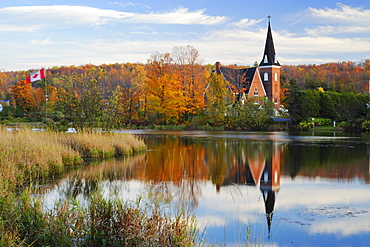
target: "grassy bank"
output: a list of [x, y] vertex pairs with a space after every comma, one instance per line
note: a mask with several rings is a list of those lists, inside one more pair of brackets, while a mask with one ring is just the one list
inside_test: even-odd
[[185, 212], [181, 211], [172, 215], [168, 213], [167, 207], [150, 200], [125, 201], [104, 199], [99, 191], [89, 197], [87, 207], [81, 207], [76, 200], [72, 199], [57, 203], [53, 209], [45, 210], [42, 201], [32, 196], [34, 192], [28, 189], [19, 194], [20, 187], [29, 184], [32, 189], [32, 184], [51, 176], [60, 174], [73, 166], [82, 164], [85, 158], [105, 158], [137, 153], [146, 149], [145, 144], [140, 140], [129, 134], [96, 133], [92, 134], [82, 133], [70, 133], [36, 132], [29, 130], [9, 131], [5, 129], [0, 130], [0, 246], [194, 246], [196, 234], [194, 219]]
[[144, 142], [129, 134], [95, 133], [94, 134], [80, 133], [37, 132], [29, 130], [9, 131], [0, 127], [0, 171], [1, 175], [0, 182], [0, 190], [5, 191], [14, 192], [16, 188], [30, 182], [36, 182], [42, 179], [61, 174], [66, 170], [73, 166], [82, 164], [85, 158], [106, 158], [123, 155], [136, 153], [145, 150], [145, 146]]

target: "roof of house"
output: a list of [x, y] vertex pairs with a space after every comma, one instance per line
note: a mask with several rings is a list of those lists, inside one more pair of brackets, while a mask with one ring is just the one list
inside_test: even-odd
[[251, 84], [251, 82], [256, 71], [256, 67], [241, 69], [233, 69], [225, 67], [221, 67], [218, 72], [222, 74], [223, 78], [232, 84], [238, 91], [239, 92], [243, 89], [247, 92], [248, 92]]

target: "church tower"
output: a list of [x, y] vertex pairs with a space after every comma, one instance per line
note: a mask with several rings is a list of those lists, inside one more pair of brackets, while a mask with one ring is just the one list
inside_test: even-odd
[[270, 16], [268, 16], [269, 21], [268, 22], [268, 29], [264, 52], [262, 60], [259, 65], [260, 74], [266, 91], [267, 96], [274, 104], [275, 108], [279, 108], [281, 103], [280, 100], [280, 72], [281, 66], [277, 59], [273, 41], [270, 22]]

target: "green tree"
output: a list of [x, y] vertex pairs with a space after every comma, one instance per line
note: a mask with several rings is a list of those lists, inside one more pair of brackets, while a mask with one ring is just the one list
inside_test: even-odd
[[320, 117], [325, 118], [331, 119], [333, 120], [337, 120], [338, 116], [337, 110], [336, 110], [333, 99], [330, 96], [327, 92], [320, 92]]
[[303, 96], [303, 102], [305, 103], [306, 115], [310, 117], [320, 117], [320, 112], [321, 108], [320, 101], [321, 100], [320, 93], [318, 90], [306, 90], [304, 95]]
[[253, 99], [249, 99], [244, 102], [244, 104], [240, 101], [236, 102], [236, 103], [233, 107], [228, 109], [226, 120], [226, 125], [227, 129], [242, 130], [262, 130], [267, 129], [272, 120], [270, 117], [273, 105], [268, 102], [262, 105], [256, 104]]
[[103, 101], [102, 96], [101, 89], [95, 79], [91, 79], [84, 83], [84, 88], [80, 90], [80, 95], [76, 92], [68, 92], [64, 90], [60, 95], [60, 106], [62, 110], [66, 117], [70, 119], [74, 128], [78, 131], [92, 131], [96, 128], [103, 127]]
[[227, 84], [220, 74], [212, 73], [209, 79], [205, 94], [206, 94], [206, 98], [208, 111], [213, 123], [219, 123], [223, 121], [225, 116], [226, 110], [226, 106], [230, 104], [231, 100], [230, 93], [227, 89]]
[[288, 84], [287, 89], [285, 93], [285, 99], [283, 100], [286, 110], [287, 108], [290, 116], [290, 119], [293, 124], [297, 124], [307, 116], [305, 110], [304, 98], [303, 97], [305, 93], [301, 91], [295, 79], [291, 79]]

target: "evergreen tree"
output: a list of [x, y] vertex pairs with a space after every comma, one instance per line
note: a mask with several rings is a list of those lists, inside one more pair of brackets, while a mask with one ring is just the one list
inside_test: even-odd
[[293, 124], [297, 124], [307, 116], [305, 110], [304, 98], [303, 97], [305, 93], [301, 91], [295, 79], [291, 79], [288, 84], [286, 93], [285, 94], [285, 98], [283, 102], [288, 110], [290, 117], [290, 119]]

